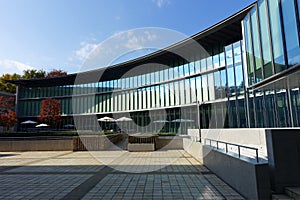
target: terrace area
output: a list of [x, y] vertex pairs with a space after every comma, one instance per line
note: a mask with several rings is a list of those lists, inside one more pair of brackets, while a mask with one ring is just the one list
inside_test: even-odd
[[3, 199], [177, 199], [245, 199], [193, 157], [184, 150], [163, 150], [165, 151], [143, 152], [107, 151], [81, 151], [77, 152], [67, 151], [44, 151], [22, 152], [0, 152], [0, 198]]

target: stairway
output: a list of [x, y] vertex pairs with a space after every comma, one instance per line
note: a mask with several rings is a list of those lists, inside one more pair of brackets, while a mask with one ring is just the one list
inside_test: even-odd
[[285, 194], [276, 194], [272, 195], [272, 199], [275, 200], [300, 200], [300, 187], [288, 187], [286, 188], [285, 189]]

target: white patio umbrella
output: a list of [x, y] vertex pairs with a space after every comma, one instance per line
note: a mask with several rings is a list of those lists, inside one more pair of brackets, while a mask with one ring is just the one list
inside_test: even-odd
[[194, 122], [194, 120], [188, 119], [174, 119], [176, 120], [172, 120], [172, 122]]
[[119, 118], [115, 121], [120, 122], [127, 122], [132, 121], [132, 119], [127, 117], [123, 117]]
[[37, 122], [30, 120], [26, 120], [28, 121], [21, 122], [21, 124], [36, 124]]
[[116, 120], [110, 117], [104, 116], [106, 117], [103, 117], [99, 119], [98, 120], [98, 121], [105, 122], [105, 126], [106, 128], [106, 123], [109, 122], [115, 122]]
[[115, 122], [116, 120], [110, 117], [104, 116], [106, 117], [99, 118], [98, 121], [107, 122]]
[[124, 130], [127, 130], [127, 128], [125, 124], [128, 124], [125, 122], [129, 122], [134, 121], [130, 118], [126, 117], [121, 117], [117, 119], [116, 122], [120, 123], [117, 125], [122, 126], [120, 127]]
[[41, 123], [43, 124], [36, 125], [35, 127], [48, 127], [50, 125], [45, 124]]
[[167, 120], [156, 120], [152, 122], [156, 123], [166, 123], [170, 121]]

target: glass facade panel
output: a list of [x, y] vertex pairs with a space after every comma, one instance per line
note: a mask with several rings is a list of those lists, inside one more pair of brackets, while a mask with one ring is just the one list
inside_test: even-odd
[[185, 83], [184, 87], [185, 93], [185, 104], [189, 104], [192, 103], [191, 98], [191, 88], [190, 79], [185, 79]]
[[260, 41], [259, 34], [257, 13], [256, 7], [250, 11], [251, 20], [252, 35], [254, 55], [255, 72], [256, 82], [260, 82], [263, 79], [262, 74], [262, 65], [261, 61], [260, 44], [261, 44]]
[[200, 103], [201, 102], [203, 101], [202, 94], [202, 83], [201, 76], [197, 76], [196, 79], [196, 91], [197, 99]]
[[196, 60], [198, 61], [195, 61], [195, 73], [200, 73], [201, 69], [201, 67], [200, 60]]
[[235, 75], [234, 68], [235, 67], [231, 66], [227, 68], [228, 86], [228, 96], [231, 96], [235, 94]]
[[202, 85], [202, 90], [203, 100], [204, 102], [209, 100], [208, 88], [207, 75], [203, 75], [202, 78], [202, 83], [201, 87]]
[[243, 71], [242, 64], [240, 63], [236, 65], [235, 68], [235, 75], [236, 81], [235, 79], [236, 90], [237, 94], [243, 93], [244, 87]]
[[221, 99], [222, 97], [222, 92], [221, 83], [220, 72], [218, 71], [214, 73], [214, 79], [215, 95], [215, 99]]
[[286, 44], [287, 51], [288, 65], [291, 66], [295, 65], [300, 63], [300, 59], [299, 38], [299, 34], [297, 28], [296, 16], [295, 9], [294, 1], [290, 0], [281, 0], [282, 11], [283, 19], [284, 29]]
[[208, 83], [209, 95], [209, 99], [210, 101], [215, 100], [215, 92], [214, 79], [214, 75], [215, 74], [211, 73], [209, 74], [208, 75]]
[[285, 66], [284, 55], [283, 51], [284, 51], [282, 39], [282, 35], [280, 19], [279, 6], [279, 5], [278, 1], [270, 0], [268, 0], [269, 11], [270, 21], [270, 25], [272, 44], [272, 49], [274, 58], [275, 72], [276, 73], [283, 71], [286, 67]]

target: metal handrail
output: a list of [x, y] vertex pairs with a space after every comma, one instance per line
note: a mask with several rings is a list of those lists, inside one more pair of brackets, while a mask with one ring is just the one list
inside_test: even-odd
[[217, 149], [219, 149], [219, 143], [224, 144], [225, 144], [225, 150], [227, 154], [228, 152], [228, 145], [233, 146], [239, 147], [238, 148], [238, 155], [240, 159], [241, 155], [240, 149], [243, 148], [253, 150], [255, 150], [256, 154], [256, 162], [259, 163], [258, 149], [253, 147], [245, 146], [231, 143], [215, 140], [207, 138], [205, 138], [204, 143], [206, 146], [206, 141], [209, 141], [209, 146], [211, 147], [215, 147], [213, 146], [212, 146], [212, 142], [215, 142], [216, 144]]

